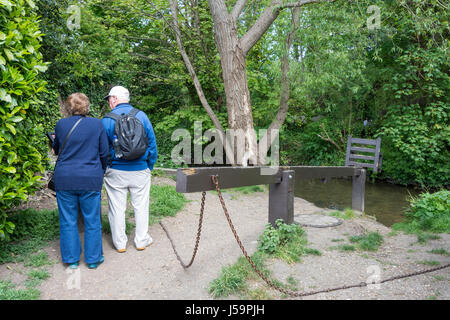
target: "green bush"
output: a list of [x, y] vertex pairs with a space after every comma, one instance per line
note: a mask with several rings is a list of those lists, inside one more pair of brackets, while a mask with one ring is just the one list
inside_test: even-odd
[[276, 221], [276, 228], [269, 224], [267, 224], [265, 229], [259, 240], [258, 250], [264, 253], [278, 257], [289, 263], [298, 262], [300, 258], [305, 252], [306, 238], [305, 231], [299, 226], [295, 224], [286, 224], [280, 219]]
[[417, 197], [410, 200], [410, 208], [407, 210], [406, 215], [408, 220], [418, 225], [421, 230], [439, 233], [450, 233], [450, 191], [446, 190], [442, 190], [431, 194], [429, 192], [423, 193]]
[[38, 149], [42, 142], [43, 131], [37, 120], [37, 111], [41, 103], [39, 96], [45, 89], [45, 83], [38, 76], [47, 69], [47, 65], [42, 61], [42, 56], [39, 51], [42, 34], [39, 29], [38, 17], [34, 12], [34, 2], [30, 0], [6, 0], [0, 2], [0, 67], [2, 76], [0, 80], [0, 240], [7, 239], [14, 229], [14, 225], [7, 221], [7, 212], [14, 206], [27, 199], [29, 194], [35, 191], [41, 178], [39, 174], [43, 172], [42, 157]]
[[57, 210], [45, 210], [39, 211], [28, 209], [28, 210], [16, 212], [10, 216], [10, 220], [16, 227], [16, 231], [9, 237], [9, 241], [4, 241], [0, 242], [0, 264], [10, 262], [15, 262], [22, 261], [27, 258], [27, 256], [43, 247], [49, 241], [56, 239], [59, 235], [59, 215]]

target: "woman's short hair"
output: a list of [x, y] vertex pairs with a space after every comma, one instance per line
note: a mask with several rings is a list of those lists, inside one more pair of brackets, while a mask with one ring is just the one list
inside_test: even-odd
[[69, 116], [78, 115], [86, 115], [89, 113], [90, 109], [90, 103], [88, 98], [85, 94], [81, 93], [72, 93], [67, 99], [66, 103], [65, 110]]

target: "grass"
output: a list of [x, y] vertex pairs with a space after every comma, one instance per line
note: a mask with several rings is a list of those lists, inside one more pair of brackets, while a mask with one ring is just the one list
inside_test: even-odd
[[9, 281], [0, 280], [0, 300], [35, 300], [39, 298], [40, 292], [36, 288], [32, 287], [25, 289], [16, 289], [16, 285], [15, 285]]
[[17, 288], [18, 285], [14, 284], [10, 281], [0, 280], [0, 300], [34, 300], [38, 299], [40, 295], [40, 291], [36, 287], [40, 285], [44, 281], [50, 277], [50, 275], [48, 271], [44, 269], [33, 269], [27, 273], [27, 279], [23, 282], [24, 288]]
[[410, 206], [406, 212], [406, 219], [399, 223], [394, 224], [391, 228], [395, 231], [402, 231], [407, 234], [413, 234], [417, 235], [418, 242], [422, 244], [426, 243], [429, 240], [438, 239], [440, 238], [434, 234], [439, 233], [450, 233], [450, 192], [446, 190], [442, 190], [431, 194], [427, 192], [423, 193], [417, 197], [411, 197], [410, 202]]
[[350, 251], [354, 251], [356, 250], [355, 246], [347, 244], [341, 244], [343, 245], [339, 245], [335, 247], [332, 247], [338, 249], [340, 251], [345, 252]]
[[24, 266], [29, 267], [39, 267], [48, 265], [52, 265], [56, 262], [49, 260], [47, 252], [44, 251], [37, 254], [29, 256], [24, 263]]
[[[232, 188], [230, 188], [222, 190], [222, 193], [228, 193], [232, 195], [232, 199], [237, 199], [238, 195], [245, 194], [243, 195], [252, 194], [258, 192], [266, 192], [269, 188], [265, 185], [255, 185], [251, 186], [247, 186]], [[210, 191], [210, 192], [216, 195], [217, 195], [217, 191], [215, 190]]]
[[15, 224], [15, 231], [11, 236], [11, 240], [7, 242], [5, 241], [0, 241], [0, 264], [12, 262], [25, 262], [31, 254], [36, 252], [47, 245], [50, 241], [59, 238], [59, 216], [57, 210], [43, 210], [39, 211], [31, 209], [28, 209], [23, 211], [19, 211], [9, 216], [9, 220]]
[[[322, 255], [318, 249], [306, 248], [306, 236], [304, 231], [299, 225], [287, 225], [277, 220], [277, 229], [268, 224], [259, 239], [258, 248], [251, 258], [259, 270], [269, 279], [280, 287], [295, 291], [297, 286], [296, 280], [292, 277], [288, 277], [286, 284], [276, 280], [271, 277], [271, 272], [265, 265], [268, 259], [274, 258], [278, 258], [290, 264], [301, 260], [301, 256], [308, 254], [317, 255]], [[227, 266], [222, 268], [221, 275], [210, 283], [209, 292], [214, 298], [223, 298], [232, 295], [237, 295], [242, 299], [267, 299], [271, 297], [264, 288], [250, 289], [249, 282], [253, 280], [259, 280], [259, 276], [255, 273], [248, 261], [244, 257], [240, 257], [235, 264]]]
[[150, 202], [150, 225], [157, 223], [163, 218], [169, 216], [175, 216], [184, 206], [188, 201], [184, 195], [184, 194], [176, 192], [176, 188], [173, 186], [161, 185], [154, 185], [151, 187]]
[[362, 250], [371, 251], [377, 251], [383, 242], [383, 237], [377, 232], [371, 232], [366, 235], [358, 236], [354, 236], [350, 237], [350, 242], [355, 243], [358, 248]]
[[39, 285], [45, 280], [49, 278], [50, 276], [49, 272], [46, 270], [33, 270], [29, 272], [28, 273], [28, 280], [26, 280], [25, 284], [29, 289], [34, 288]]
[[347, 208], [342, 212], [343, 211], [334, 211], [328, 214], [331, 216], [332, 216], [343, 219], [343, 220], [347, 220], [355, 218], [356, 216], [355, 212], [351, 209]]
[[431, 260], [422, 260], [424, 261], [419, 261], [418, 263], [429, 266], [439, 266], [440, 264], [440, 262], [439, 261]]
[[433, 249], [430, 251], [428, 251], [429, 253], [442, 255], [445, 256], [449, 256], [450, 254], [448, 251], [443, 248], [439, 248], [441, 249]]
[[[226, 297], [233, 294], [237, 294], [244, 297], [249, 296], [251, 291], [249, 288], [247, 281], [252, 279], [256, 279], [257, 277], [248, 261], [242, 255], [235, 264], [228, 266], [222, 268], [221, 276], [210, 283], [209, 293], [213, 295], [215, 298]], [[268, 257], [266, 254], [257, 251], [250, 257], [256, 266], [265, 276], [269, 276], [270, 272], [265, 266], [264, 264]]]

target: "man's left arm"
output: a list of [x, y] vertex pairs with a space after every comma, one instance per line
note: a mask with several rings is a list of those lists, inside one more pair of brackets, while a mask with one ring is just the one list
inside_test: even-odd
[[146, 115], [144, 120], [144, 122], [143, 120], [145, 130], [148, 140], [148, 150], [147, 148], [148, 154], [147, 161], [149, 169], [152, 170], [157, 160], [157, 147], [156, 138], [154, 132], [153, 127], [150, 121]]

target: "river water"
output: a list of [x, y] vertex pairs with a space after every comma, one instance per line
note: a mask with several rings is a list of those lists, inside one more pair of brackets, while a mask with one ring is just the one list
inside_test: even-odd
[[[366, 181], [365, 190], [365, 213], [376, 217], [377, 221], [387, 226], [391, 226], [394, 223], [402, 221], [405, 217], [405, 210], [409, 205], [408, 199], [412, 196], [417, 196], [420, 192], [412, 188], [381, 182], [377, 182], [373, 183]], [[346, 208], [351, 208], [352, 188], [352, 183], [351, 179], [332, 179], [325, 183], [318, 180], [296, 180], [294, 195], [313, 203], [318, 207], [342, 210]]]

